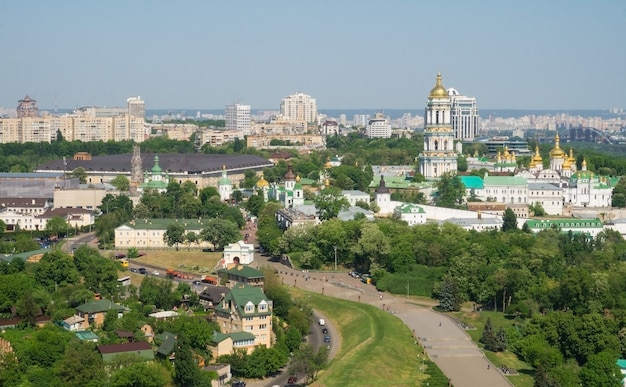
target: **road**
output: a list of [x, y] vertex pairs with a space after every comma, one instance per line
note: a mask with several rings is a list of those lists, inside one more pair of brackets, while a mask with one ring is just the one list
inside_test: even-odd
[[[455, 387], [473, 387], [477, 386], [508, 387], [512, 385], [505, 376], [490, 363], [481, 351], [471, 340], [465, 331], [445, 315], [435, 312], [429, 307], [421, 306], [404, 297], [385, 294], [380, 295], [374, 286], [365, 284], [345, 273], [309, 273], [310, 279], [306, 282], [301, 271], [295, 270], [276, 262], [272, 262], [257, 254], [260, 265], [268, 263], [277, 269], [285, 285], [294, 286], [329, 296], [360, 302], [365, 302], [390, 312], [399, 318], [414, 332], [416, 339], [423, 347], [428, 357], [437, 364]], [[421, 367], [420, 359], [415, 359], [415, 367]]]

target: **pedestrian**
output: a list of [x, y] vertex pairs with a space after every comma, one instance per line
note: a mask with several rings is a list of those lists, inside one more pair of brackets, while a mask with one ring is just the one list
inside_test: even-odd
[[490, 364], [488, 364], [487, 367], [488, 371], [490, 368]]
[[439, 327], [443, 326], [442, 325], [441, 320], [439, 323]]

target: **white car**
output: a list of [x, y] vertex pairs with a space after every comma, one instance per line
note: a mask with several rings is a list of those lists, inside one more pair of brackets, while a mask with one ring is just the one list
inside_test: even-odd
[[153, 275], [158, 276], [161, 274], [159, 272], [155, 270], [155, 271], [152, 272]]

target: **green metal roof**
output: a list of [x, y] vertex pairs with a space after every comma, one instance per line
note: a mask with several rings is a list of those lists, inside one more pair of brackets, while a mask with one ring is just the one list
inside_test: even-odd
[[526, 223], [530, 229], [546, 229], [554, 227], [559, 229], [580, 228], [603, 228], [604, 226], [602, 222], [598, 218], [592, 219], [587, 219], [568, 218], [564, 219], [540, 219], [542, 220], [531, 219], [527, 220]]
[[26, 260], [32, 256], [40, 254], [44, 254], [51, 251], [50, 249], [37, 249], [39, 250], [34, 250], [32, 251], [15, 254], [0, 254], [0, 260], [3, 260], [7, 262], [11, 262], [13, 259], [17, 258], [21, 258], [25, 260]]
[[253, 278], [264, 278], [264, 273], [260, 270], [254, 268], [247, 265], [239, 265], [229, 269], [223, 269], [218, 271], [219, 276], [224, 273], [231, 275], [234, 275], [250, 279]]
[[525, 186], [527, 183], [527, 179], [522, 177], [512, 176], [496, 176], [486, 175], [484, 179], [484, 186], [512, 186], [510, 185], [519, 186]]
[[168, 356], [174, 349], [177, 342], [176, 334], [169, 332], [163, 332], [155, 337], [162, 342], [157, 351], [160, 354], [164, 356]]
[[123, 311], [127, 309], [123, 306], [118, 305], [109, 300], [103, 299], [99, 300], [94, 300], [78, 306], [74, 309], [81, 312], [89, 314], [113, 310]]
[[90, 331], [79, 331], [74, 334], [82, 341], [87, 341], [98, 340], [99, 338], [94, 332]]
[[618, 359], [616, 363], [621, 369], [626, 369], [626, 359]]
[[398, 207], [400, 212], [405, 213], [425, 213], [425, 212], [422, 207], [419, 206], [415, 204], [410, 203], [406, 203], [399, 206]]
[[[415, 183], [403, 176], [384, 176], [385, 186], [390, 189], [407, 189], [411, 188], [416, 189], [422, 189], [434, 186], [434, 182]], [[377, 188], [380, 183], [380, 176], [375, 176], [371, 182], [368, 187], [371, 188]]]
[[[270, 307], [270, 302], [265, 295], [261, 287], [243, 285], [239, 285], [231, 289], [231, 290], [224, 298], [215, 309], [220, 311], [223, 313], [229, 313], [230, 311], [229, 307], [223, 308], [224, 304], [234, 304], [237, 314], [242, 317], [248, 316], [253, 317], [251, 316], [269, 315], [272, 313]], [[263, 301], [267, 301], [268, 306], [266, 311], [258, 311], [258, 305]], [[251, 312], [245, 312], [245, 306], [249, 303], [254, 304], [254, 310]]]
[[460, 176], [460, 179], [463, 184], [466, 188], [467, 189], [483, 189], [484, 187], [483, 180], [481, 177], [477, 176]]

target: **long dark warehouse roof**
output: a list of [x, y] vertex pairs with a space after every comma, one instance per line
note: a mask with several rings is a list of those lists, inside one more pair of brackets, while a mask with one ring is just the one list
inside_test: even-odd
[[[165, 171], [172, 173], [206, 174], [210, 175], [220, 173], [225, 165], [227, 171], [234, 171], [251, 169], [256, 170], [273, 166], [270, 161], [259, 156], [253, 155], [194, 154], [158, 154], [160, 167]], [[37, 166], [35, 172], [69, 172], [80, 167], [84, 168], [87, 173], [131, 173], [131, 154], [121, 154], [119, 155], [92, 156], [91, 160], [73, 159], [67, 159], [65, 166], [63, 160], [57, 160], [45, 163]], [[157, 154], [151, 153], [141, 153], [142, 171], [151, 170], [154, 165], [154, 159]]]

